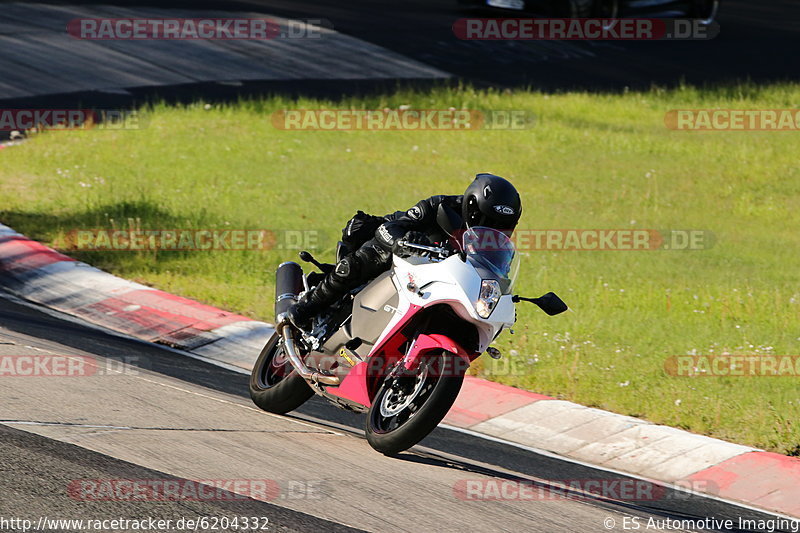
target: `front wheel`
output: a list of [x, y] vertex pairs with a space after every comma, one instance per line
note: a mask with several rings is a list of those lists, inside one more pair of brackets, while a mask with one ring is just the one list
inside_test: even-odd
[[366, 436], [369, 443], [374, 449], [387, 455], [393, 455], [412, 447], [433, 431], [453, 405], [460, 391], [467, 364], [457, 355], [447, 352], [432, 354], [421, 361], [416, 371], [409, 373], [404, 371], [395, 377], [391, 376], [387, 377], [378, 392], [367, 415]]
[[299, 407], [315, 394], [304, 379], [298, 375], [285, 353], [281, 336], [276, 332], [268, 341], [262, 350], [252, 370], [249, 385], [251, 399], [260, 408], [271, 413], [284, 414]]

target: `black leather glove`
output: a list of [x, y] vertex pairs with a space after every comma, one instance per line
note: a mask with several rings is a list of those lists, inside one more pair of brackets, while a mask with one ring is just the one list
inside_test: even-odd
[[417, 231], [410, 231], [401, 238], [396, 241], [393, 247], [393, 253], [401, 257], [407, 257], [419, 252], [419, 250], [404, 246], [403, 243], [416, 244], [430, 246], [433, 244], [425, 233]]

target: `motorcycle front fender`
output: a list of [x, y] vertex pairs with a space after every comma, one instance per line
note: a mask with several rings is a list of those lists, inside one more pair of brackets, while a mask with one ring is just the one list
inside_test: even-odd
[[412, 348], [406, 357], [403, 364], [407, 370], [412, 371], [416, 369], [422, 357], [426, 354], [442, 350], [455, 354], [461, 358], [465, 364], [465, 369], [471, 362], [471, 358], [469, 353], [455, 341], [445, 335], [439, 334], [420, 334], [417, 338]]
[[[441, 351], [453, 353], [463, 361], [463, 365], [456, 365], [455, 370], [461, 373], [468, 367], [472, 359], [469, 353], [454, 340], [442, 334], [420, 334], [411, 350], [404, 359], [403, 364], [408, 371], [415, 371], [424, 355]], [[369, 361], [357, 363], [344, 379], [339, 387], [332, 387], [327, 389], [328, 393], [357, 403], [367, 407], [371, 406], [373, 395], [377, 390], [378, 384], [373, 380], [377, 379], [369, 372]]]

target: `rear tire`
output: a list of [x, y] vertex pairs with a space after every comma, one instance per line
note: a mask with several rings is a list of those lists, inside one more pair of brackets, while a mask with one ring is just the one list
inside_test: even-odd
[[[422, 361], [415, 374], [407, 374], [398, 380], [413, 380], [413, 382], [398, 383], [394, 378], [386, 378], [377, 394], [367, 415], [366, 430], [367, 441], [376, 450], [386, 455], [394, 455], [415, 445], [435, 429], [453, 405], [460, 391], [467, 366], [460, 357], [449, 352], [434, 354], [426, 361]], [[398, 410], [394, 416], [387, 416], [404, 404], [402, 398], [414, 397], [407, 406]], [[402, 384], [412, 390], [404, 396], [397, 392]]]
[[258, 357], [251, 373], [249, 388], [252, 401], [261, 409], [276, 414], [285, 414], [299, 407], [314, 395], [314, 392], [304, 379], [298, 375], [291, 363], [283, 352], [283, 344], [280, 335], [276, 332], [268, 341]]

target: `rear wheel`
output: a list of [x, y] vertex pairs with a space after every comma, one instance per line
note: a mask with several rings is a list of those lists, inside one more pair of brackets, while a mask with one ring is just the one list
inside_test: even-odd
[[252, 370], [249, 385], [251, 399], [260, 408], [271, 413], [284, 414], [299, 407], [315, 393], [303, 378], [298, 375], [285, 353], [280, 335], [276, 332], [268, 341], [262, 350]]
[[387, 455], [393, 455], [412, 447], [433, 431], [447, 413], [455, 401], [461, 387], [466, 366], [465, 362], [455, 354], [445, 352], [426, 356], [414, 372], [402, 371], [396, 376], [387, 377], [378, 392], [367, 415], [366, 436], [369, 443], [373, 448]]

